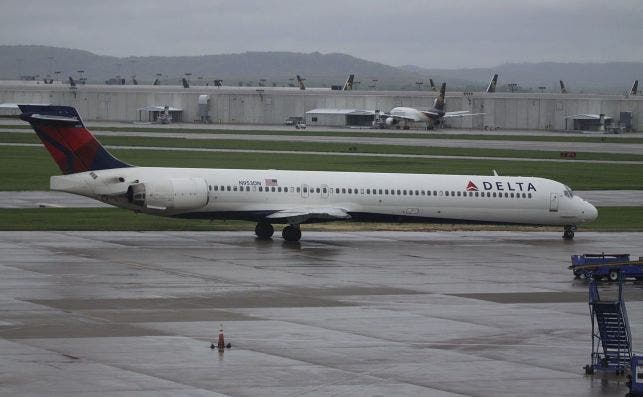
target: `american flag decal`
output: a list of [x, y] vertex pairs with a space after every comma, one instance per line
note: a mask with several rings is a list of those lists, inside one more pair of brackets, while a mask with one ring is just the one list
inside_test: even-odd
[[265, 179], [265, 186], [269, 186], [267, 187], [273, 186], [277, 186], [278, 184], [278, 183], [277, 179]]
[[478, 187], [471, 181], [469, 181], [466, 188], [466, 191], [478, 191]]

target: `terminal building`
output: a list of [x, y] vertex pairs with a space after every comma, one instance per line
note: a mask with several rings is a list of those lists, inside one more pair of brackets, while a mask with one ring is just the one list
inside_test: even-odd
[[[241, 87], [193, 86], [186, 88], [179, 86], [129, 85], [97, 85], [37, 84], [33, 82], [1, 81], [0, 86], [0, 103], [43, 103], [75, 106], [86, 121], [142, 121], [155, 122], [163, 112], [150, 112], [151, 116], [142, 116], [141, 110], [171, 108], [173, 121], [208, 123], [282, 125], [285, 120], [304, 118], [309, 125], [341, 127], [350, 126], [368, 127], [377, 112], [387, 112], [394, 107], [403, 106], [424, 109], [430, 108], [436, 93], [429, 91], [344, 91], [308, 88], [304, 90], [287, 87]], [[629, 131], [643, 131], [643, 96], [535, 93], [476, 93], [446, 92], [447, 111], [466, 110], [484, 115], [447, 120], [446, 128], [562, 130], [578, 128], [602, 128], [601, 123], [614, 123]], [[597, 122], [591, 118], [602, 120]]]

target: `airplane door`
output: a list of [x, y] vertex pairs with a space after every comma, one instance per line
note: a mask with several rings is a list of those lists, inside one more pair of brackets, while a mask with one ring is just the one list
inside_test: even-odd
[[306, 184], [302, 184], [301, 187], [301, 196], [304, 198], [308, 198], [309, 194], [309, 186]]
[[559, 196], [561, 196], [557, 193], [550, 193], [550, 203], [549, 208], [550, 212], [556, 212], [558, 211], [559, 201]]
[[327, 185], [321, 185], [321, 197], [325, 199], [327, 199], [329, 196], [329, 189]]

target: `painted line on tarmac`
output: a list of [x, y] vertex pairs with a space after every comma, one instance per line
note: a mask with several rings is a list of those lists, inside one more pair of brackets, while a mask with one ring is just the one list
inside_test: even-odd
[[[643, 165], [643, 161], [578, 160], [564, 159], [547, 159], [504, 157], [466, 156], [431, 155], [399, 154], [365, 153], [329, 152], [303, 151], [273, 150], [241, 149], [190, 148], [170, 147], [136, 146], [123, 146], [105, 145], [105, 148], [117, 150], [136, 150], [169, 151], [204, 152], [223, 153], [246, 153], [269, 154], [308, 155], [335, 156], [381, 157], [388, 158], [406, 158], [429, 159], [462, 160], [481, 160], [512, 161], [535, 162], [545, 162], [566, 163], [571, 164], [578, 163], [611, 164]], [[0, 146], [33, 147], [42, 147], [42, 144], [19, 143], [0, 143]]]

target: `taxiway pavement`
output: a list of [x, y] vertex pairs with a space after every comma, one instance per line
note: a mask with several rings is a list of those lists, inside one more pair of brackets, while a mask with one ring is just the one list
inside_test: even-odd
[[[571, 254], [606, 251], [643, 255], [643, 233], [610, 233], [578, 232], [575, 241], [563, 241], [559, 232], [357, 232], [349, 233], [309, 232], [305, 230], [301, 243], [286, 243], [280, 238], [262, 242], [243, 232], [0, 232], [0, 395], [63, 396], [109, 395], [280, 396], [358, 395], [435, 396], [623, 396], [626, 391], [624, 382], [583, 375], [592, 346], [586, 283], [575, 279], [567, 268]], [[635, 348], [643, 343], [643, 285], [630, 283], [625, 288]], [[232, 348], [221, 354], [208, 348], [222, 326]]]

